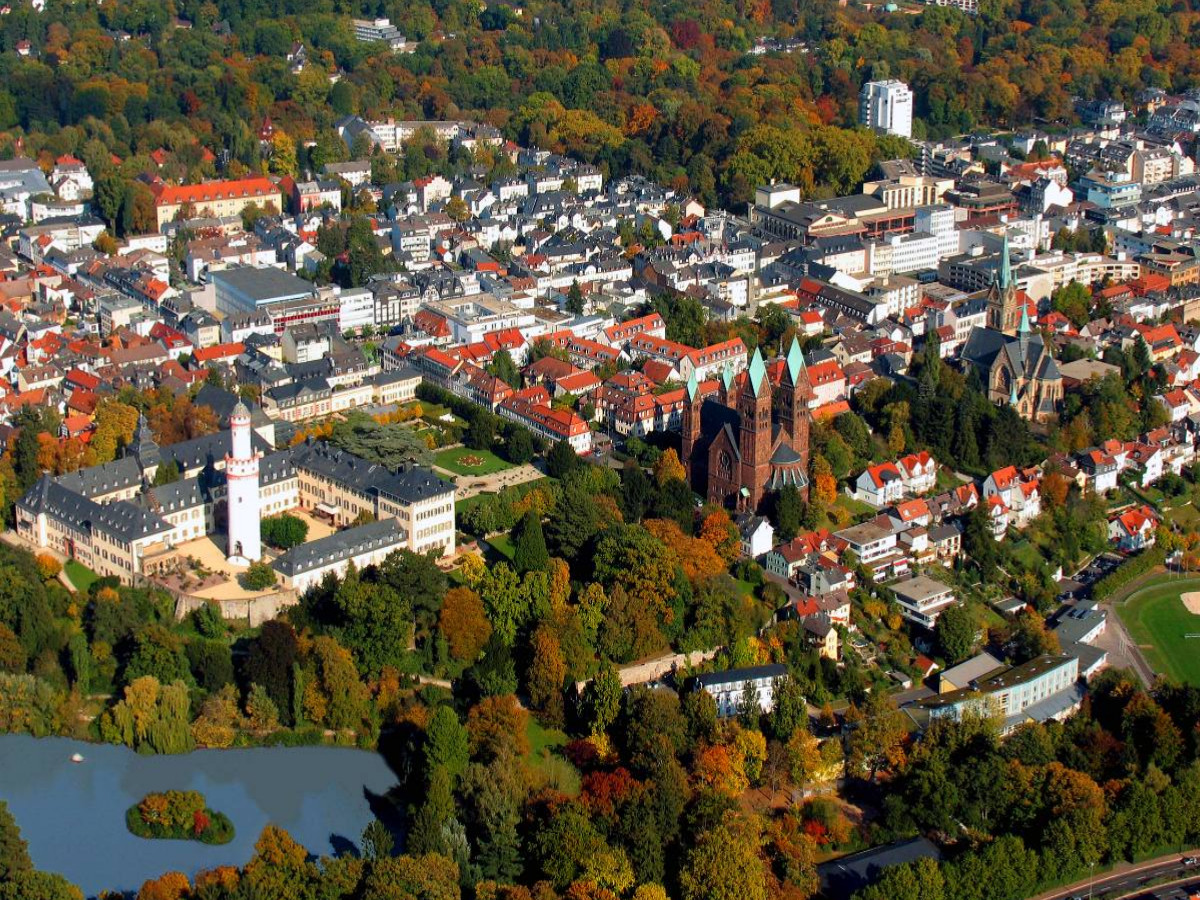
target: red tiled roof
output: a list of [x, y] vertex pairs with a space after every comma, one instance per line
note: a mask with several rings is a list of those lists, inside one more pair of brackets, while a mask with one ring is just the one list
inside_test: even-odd
[[152, 188], [158, 206], [188, 203], [201, 203], [224, 199], [247, 199], [256, 197], [279, 198], [280, 190], [275, 184], [265, 177], [253, 177], [242, 179], [208, 182], [195, 185], [183, 185], [177, 186], [161, 184]]

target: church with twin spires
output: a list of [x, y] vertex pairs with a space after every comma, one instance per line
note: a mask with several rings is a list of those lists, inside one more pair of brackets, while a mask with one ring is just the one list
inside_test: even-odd
[[961, 352], [961, 360], [976, 371], [987, 395], [994, 404], [1009, 404], [1024, 418], [1040, 422], [1055, 419], [1063, 395], [1062, 376], [1041, 333], [1030, 327], [1029, 308], [1032, 302], [1026, 293], [1017, 289], [1012, 270], [1007, 234], [1003, 241], [999, 272], [994, 278], [987, 295], [987, 326], [973, 328]]
[[[741, 512], [759, 512], [767, 495], [793, 484], [807, 499], [810, 422], [809, 400], [813, 395], [802, 351], [795, 337], [785, 358], [768, 366], [756, 347], [747, 369], [735, 375], [727, 368], [713, 390], [704, 390], [693, 373], [688, 382], [682, 418], [682, 455], [691, 487], [708, 501]], [[778, 373], [773, 385], [771, 372]]]

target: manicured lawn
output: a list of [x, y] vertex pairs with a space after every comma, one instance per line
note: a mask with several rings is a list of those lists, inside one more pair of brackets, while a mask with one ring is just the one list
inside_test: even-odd
[[1116, 607], [1118, 614], [1155, 671], [1164, 671], [1180, 681], [1200, 686], [1200, 616], [1188, 612], [1181, 599], [1183, 593], [1200, 591], [1200, 577], [1181, 578], [1169, 575], [1157, 575]]
[[459, 447], [441, 451], [435, 455], [434, 462], [436, 466], [460, 475], [486, 475], [505, 470], [513, 466], [488, 450], [474, 450]]
[[63, 566], [67, 576], [78, 592], [86, 593], [90, 587], [99, 577], [95, 572], [73, 559], [69, 559]]

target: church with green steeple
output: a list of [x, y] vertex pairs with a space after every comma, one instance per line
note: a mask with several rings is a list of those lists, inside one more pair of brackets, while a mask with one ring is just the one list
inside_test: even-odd
[[975, 369], [992, 403], [1010, 405], [1024, 418], [1036, 421], [1048, 421], [1055, 417], [1063, 395], [1062, 376], [1041, 334], [1033, 329], [1030, 322], [1028, 301], [1023, 293], [1017, 291], [1012, 272], [1007, 235], [1003, 243], [999, 272], [988, 292], [987, 327], [977, 327], [972, 330], [961, 352], [961, 358], [966, 365]]
[[787, 355], [769, 366], [756, 347], [746, 371], [735, 374], [729, 369], [715, 383], [699, 384], [693, 373], [688, 382], [683, 413], [682, 457], [693, 489], [710, 501], [738, 511], [759, 512], [767, 495], [791, 484], [807, 497], [808, 479], [811, 386], [800, 345], [794, 338]]

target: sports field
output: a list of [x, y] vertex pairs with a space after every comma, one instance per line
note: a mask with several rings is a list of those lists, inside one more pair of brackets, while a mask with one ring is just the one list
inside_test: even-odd
[[1150, 664], [1156, 671], [1165, 672], [1180, 681], [1200, 686], [1200, 615], [1189, 612], [1181, 598], [1185, 593], [1200, 592], [1200, 578], [1158, 575], [1124, 601], [1115, 605], [1118, 614]]

